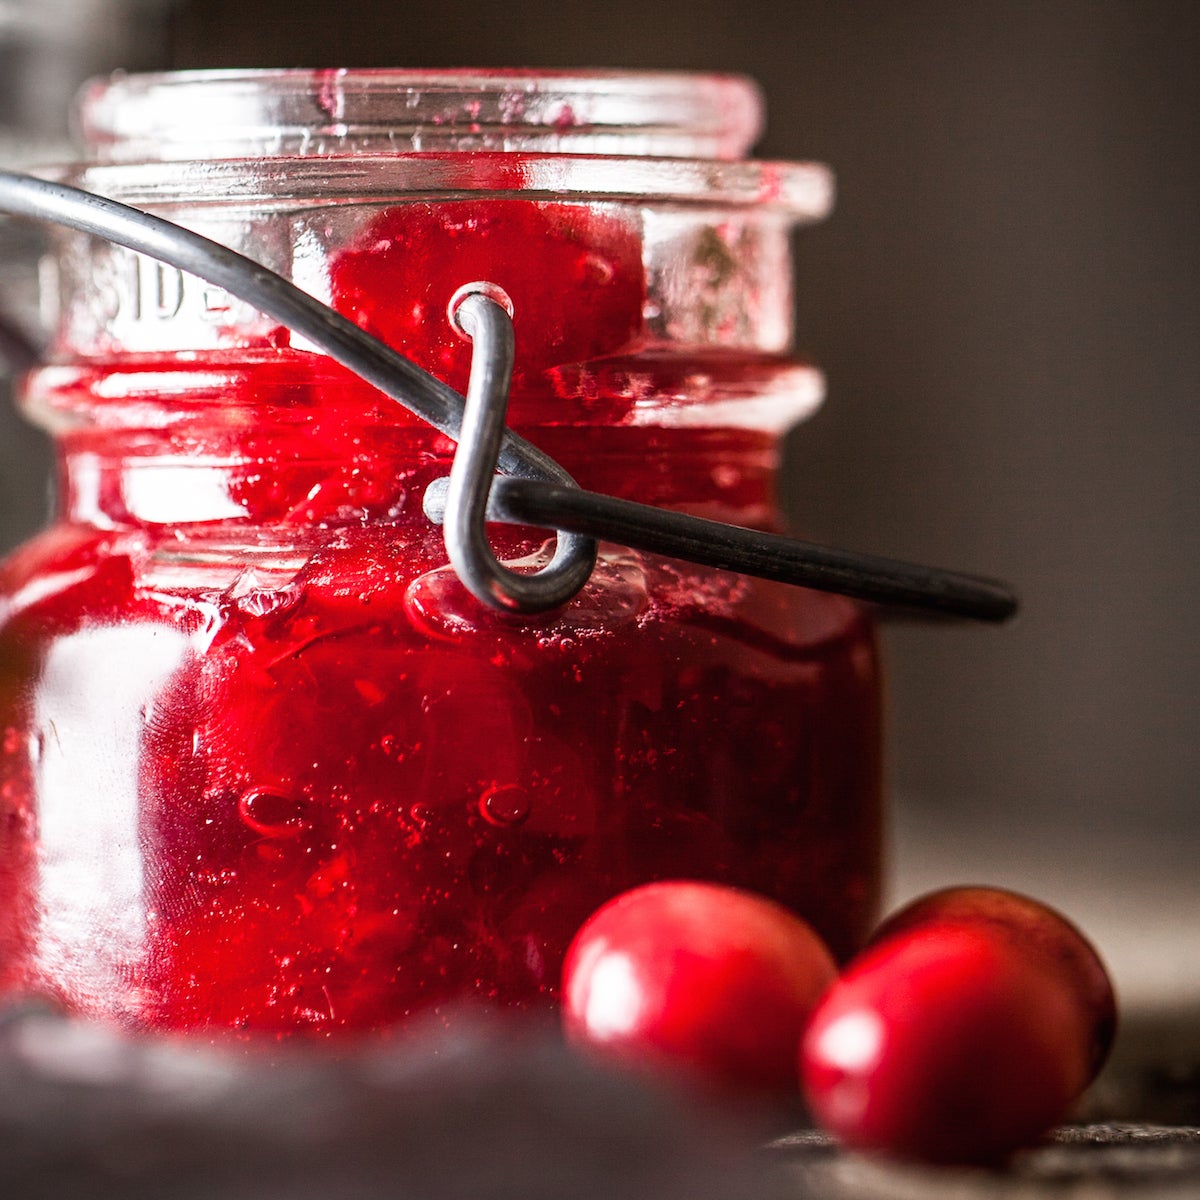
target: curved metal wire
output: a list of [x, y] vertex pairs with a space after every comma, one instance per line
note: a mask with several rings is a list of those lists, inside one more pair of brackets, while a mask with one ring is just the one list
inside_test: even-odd
[[[337, 361], [456, 441], [461, 431], [464, 401], [457, 392], [290, 282], [231, 249], [159, 217], [76, 188], [12, 172], [0, 171], [0, 211], [41, 221], [50, 221], [112, 241], [211, 282], [310, 339]], [[557, 462], [507, 428], [502, 429], [497, 463], [507, 474], [573, 486], [574, 480]], [[595, 540], [586, 535], [564, 534], [558, 538], [552, 566], [556, 575], [589, 574], [596, 554]]]
[[[580, 489], [497, 476], [493, 481], [486, 519], [507, 523], [589, 533], [618, 544], [713, 567], [854, 597], [862, 600], [987, 621], [1002, 621], [1014, 615], [1018, 603], [1011, 589], [1001, 581], [834, 548], [637, 503]], [[437, 510], [427, 491], [426, 512], [436, 519]]]
[[[477, 343], [472, 363], [472, 381], [478, 368], [478, 414], [465, 429], [465, 402], [458, 393], [285, 279], [240, 254], [166, 220], [82, 190], [12, 172], [0, 171], [0, 212], [63, 225], [111, 241], [207, 280], [298, 332], [376, 388], [460, 443], [460, 490], [447, 543], [466, 565], [464, 579], [477, 597], [497, 607], [527, 612], [563, 604], [587, 580], [595, 560], [597, 536], [649, 551], [862, 598], [990, 621], [1003, 620], [1016, 611], [1017, 601], [1007, 586], [996, 581], [813, 545], [581, 491], [561, 465], [503, 425], [511, 362], [497, 364], [491, 311], [470, 301]], [[539, 576], [517, 575], [495, 561], [482, 530], [484, 519], [537, 525], [558, 531], [556, 555]], [[453, 483], [438, 480], [426, 491], [425, 510], [432, 520], [442, 520]], [[491, 478], [497, 467], [509, 477]]]
[[520, 574], [499, 562], [488, 543], [485, 526], [489, 495], [503, 433], [514, 358], [514, 338], [511, 318], [505, 307], [481, 288], [464, 296], [455, 309], [454, 318], [473, 343], [472, 361], [461, 432], [446, 491], [443, 534], [448, 556], [462, 582], [477, 598], [494, 607], [525, 613], [541, 612], [565, 604], [585, 585], [594, 566], [595, 557], [550, 563], [535, 574]]
[[515, 572], [498, 561], [487, 542], [486, 520], [585, 533], [639, 549], [716, 567], [839, 593], [864, 600], [921, 607], [931, 611], [998, 621], [1011, 615], [1016, 605], [1010, 590], [1000, 582], [844, 551], [569, 487], [537, 483], [494, 474], [507, 405], [514, 350], [511, 314], [488, 290], [492, 286], [481, 282], [462, 289], [465, 295], [454, 315], [474, 345], [462, 432], [449, 477], [434, 481], [423, 498], [427, 517], [442, 525], [449, 558], [464, 585], [480, 600], [495, 607], [528, 614], [564, 604], [586, 581], [587, 573], [555, 570], [553, 563], [534, 575]]

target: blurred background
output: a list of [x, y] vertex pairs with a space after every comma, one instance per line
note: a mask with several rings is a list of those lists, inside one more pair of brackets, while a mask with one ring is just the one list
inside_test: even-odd
[[[896, 898], [935, 884], [986, 880], [1030, 890], [1070, 911], [1109, 956], [1127, 1001], [1167, 1009], [1200, 1003], [1200, 834], [1196, 814], [1200, 759], [1197, 517], [1200, 416], [1200, 4], [1162, 0], [1001, 0], [971, 5], [954, 0], [809, 0], [789, 5], [758, 0], [610, 0], [606, 5], [530, 0], [518, 6], [367, 0], [0, 0], [0, 164], [61, 157], [70, 94], [86, 75], [119, 67], [462, 65], [671, 67], [746, 72], [764, 87], [770, 121], [761, 156], [826, 160], [837, 170], [841, 196], [833, 219], [797, 239], [797, 346], [827, 371], [829, 401], [789, 442], [784, 488], [795, 528], [818, 540], [1010, 579], [1025, 601], [1020, 619], [1001, 629], [891, 622], [884, 638], [891, 678], [892, 888]], [[6, 409], [0, 421], [0, 547], [11, 547], [44, 519], [48, 457], [40, 438]], [[0, 225], [0, 289], [28, 289], [29, 232]]]

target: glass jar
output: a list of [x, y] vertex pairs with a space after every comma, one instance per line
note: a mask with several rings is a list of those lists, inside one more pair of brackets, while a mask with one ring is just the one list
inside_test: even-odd
[[[107, 243], [59, 231], [45, 289], [56, 329], [50, 361], [27, 380], [25, 410], [57, 438], [59, 518], [0, 569], [0, 989], [51, 994], [72, 1010], [140, 1027], [329, 1033], [383, 1028], [467, 1001], [517, 1008], [553, 1003], [564, 947], [590, 910], [625, 887], [673, 876], [727, 881], [773, 896], [808, 917], [844, 957], [866, 933], [879, 883], [879, 686], [872, 626], [853, 601], [604, 545], [592, 581], [565, 608], [531, 619], [486, 611], [461, 586], [420, 503], [426, 484], [447, 473], [454, 444], [288, 331], [220, 290]], [[85, 92], [78, 115], [89, 161], [61, 173], [68, 182], [157, 212], [244, 252], [299, 284], [461, 390], [471, 348], [451, 327], [446, 304], [462, 283], [487, 279], [513, 299], [518, 350], [509, 422], [592, 489], [769, 529], [779, 522], [772, 489], [781, 435], [821, 400], [820, 373], [791, 358], [790, 228], [826, 214], [832, 185], [822, 166], [745, 161], [761, 117], [756, 91], [743, 79], [672, 74], [277, 71], [116, 77]], [[493, 546], [507, 562], [534, 563], [546, 555], [545, 531], [493, 527]]]

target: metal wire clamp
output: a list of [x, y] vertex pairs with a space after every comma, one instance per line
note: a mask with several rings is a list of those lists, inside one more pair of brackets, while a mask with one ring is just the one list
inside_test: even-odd
[[456, 455], [449, 476], [435, 481], [425, 490], [424, 511], [434, 523], [443, 523], [447, 554], [464, 585], [482, 602], [509, 611], [538, 612], [566, 602], [586, 580], [591, 571], [559, 555], [537, 574], [521, 574], [506, 567], [495, 558], [487, 541], [485, 520], [587, 534], [637, 549], [783, 582], [834, 591], [861, 599], [995, 621], [1011, 616], [1017, 604], [1010, 590], [999, 582], [909, 563], [828, 548], [789, 538], [590, 492], [573, 485], [555, 485], [494, 474], [504, 426], [513, 357], [511, 314], [495, 297], [496, 286], [482, 282], [459, 289], [460, 303], [450, 316], [473, 342], [471, 371]]
[[[884, 603], [989, 621], [1002, 621], [1016, 612], [1017, 602], [1009, 587], [997, 581], [821, 546], [584, 491], [555, 460], [508, 429], [504, 419], [512, 362], [512, 331], [504, 307], [486, 299], [486, 284], [460, 304], [460, 325], [476, 343], [467, 399], [287, 280], [234, 251], [164, 219], [83, 190], [0, 169], [0, 213], [60, 224], [119, 244], [213, 283], [306, 337], [329, 356], [460, 444], [448, 482], [437, 481], [426, 492], [425, 511], [436, 522], [448, 515], [446, 538], [448, 553], [467, 586], [483, 602], [509, 611], [534, 612], [564, 604], [586, 583], [595, 561], [597, 538], [698, 563]], [[532, 577], [512, 571], [494, 559], [483, 528], [486, 519], [553, 529], [557, 534], [556, 552], [547, 567]], [[23, 341], [17, 339], [13, 359], [22, 358]]]
[[515, 352], [512, 321], [506, 309], [489, 294], [486, 285], [467, 285], [449, 316], [472, 341], [472, 360], [457, 449], [449, 478], [435, 481], [426, 491], [424, 505], [427, 517], [443, 523], [443, 537], [449, 559], [462, 582], [479, 600], [498, 608], [524, 613], [545, 611], [568, 602], [586, 583], [597, 560], [595, 545], [571, 552], [560, 539], [551, 562], [534, 574], [521, 574], [499, 563], [488, 542], [485, 525], [489, 498], [503, 436]]

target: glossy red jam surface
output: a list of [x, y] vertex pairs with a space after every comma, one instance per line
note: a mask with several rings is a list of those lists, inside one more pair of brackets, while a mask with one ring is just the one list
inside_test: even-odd
[[385, 211], [366, 226], [352, 247], [341, 255], [332, 274], [332, 305], [460, 391], [465, 391], [470, 361], [470, 347], [446, 318], [455, 291], [466, 282], [488, 281], [504, 289], [512, 303], [517, 354], [513, 377], [517, 387], [533, 383], [549, 368], [615, 353], [632, 342], [641, 329], [644, 292], [640, 239], [627, 220], [592, 211], [582, 227], [578, 205], [472, 201], [409, 204]]
[[[653, 879], [691, 877], [748, 886], [799, 910], [843, 957], [866, 936], [878, 887], [878, 682], [872, 630], [852, 602], [606, 547], [591, 583], [562, 611], [525, 621], [484, 612], [449, 572], [440, 536], [419, 509], [425, 483], [447, 471], [452, 446], [320, 356], [284, 348], [189, 357], [125, 358], [52, 369], [32, 384], [40, 411], [55, 413], [63, 456], [62, 519], [0, 568], [0, 985], [6, 993], [52, 993], [73, 1009], [146, 1027], [328, 1033], [377, 1029], [466, 1000], [514, 1008], [553, 1003], [567, 943], [589, 913], [618, 892]], [[542, 272], [566, 275], [588, 335], [529, 336], [514, 398], [514, 420], [588, 486], [750, 521], [769, 521], [770, 436], [745, 431], [614, 426], [657, 380], [752, 381], [777, 368], [758, 359], [640, 358], [629, 310], [642, 294], [625, 236], [604, 216], [595, 235], [533, 205], [523, 232], [506, 201], [502, 261], [472, 258], [439, 276], [399, 217], [384, 215], [331, 268], [332, 287], [345, 311], [430, 363], [463, 344], [424, 332], [457, 284], [492, 274], [539, 328], [556, 328]], [[428, 309], [375, 310], [368, 299], [387, 290], [394, 269], [396, 296], [426, 277]], [[536, 559], [545, 534], [496, 528], [492, 542], [507, 559]], [[448, 213], [405, 208], [429, 241], [454, 236]]]

